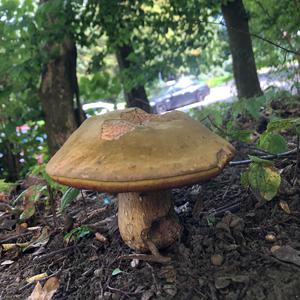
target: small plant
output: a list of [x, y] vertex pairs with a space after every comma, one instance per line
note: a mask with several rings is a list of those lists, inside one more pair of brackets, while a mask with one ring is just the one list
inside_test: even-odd
[[91, 233], [91, 231], [89, 227], [85, 225], [80, 225], [82, 226], [73, 229], [64, 236], [64, 240], [67, 242], [73, 241], [77, 241], [81, 238]]
[[250, 187], [264, 199], [268, 201], [272, 200], [277, 194], [281, 182], [281, 178], [278, 170], [274, 167], [273, 162], [267, 160], [261, 159], [257, 157], [251, 156], [252, 162], [246, 172], [242, 173], [241, 180], [242, 184], [246, 187]]
[[[298, 137], [298, 141], [300, 134], [300, 118], [279, 118], [272, 110], [273, 101], [278, 101], [278, 97], [284, 96], [280, 108], [286, 102], [294, 101], [294, 97], [285, 93], [279, 92], [273, 89], [268, 89], [264, 96], [251, 99], [235, 101], [231, 104], [225, 103], [217, 103], [206, 107], [200, 110], [195, 110], [191, 111], [192, 116], [205, 124], [217, 133], [230, 139], [253, 143], [252, 135], [257, 134], [255, 130], [251, 128], [251, 124], [254, 127], [264, 111], [271, 111], [272, 115], [265, 131], [260, 134], [256, 142], [257, 147], [269, 154], [278, 154], [285, 153], [288, 149], [288, 145], [286, 140], [282, 133], [288, 131], [294, 132]], [[249, 187], [263, 198], [268, 201], [274, 198], [278, 191], [281, 181], [281, 177], [279, 172], [271, 161], [258, 158], [260, 157], [250, 156], [251, 162], [247, 171], [242, 174], [241, 179], [243, 185]], [[245, 129], [241, 128], [239, 118], [244, 118], [249, 121], [250, 129]]]

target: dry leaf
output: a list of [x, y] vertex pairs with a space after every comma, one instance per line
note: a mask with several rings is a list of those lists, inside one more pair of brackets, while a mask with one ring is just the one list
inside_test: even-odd
[[43, 290], [41, 285], [38, 281], [32, 293], [27, 299], [28, 300], [40, 300], [42, 299], [41, 295], [43, 294]]
[[300, 266], [300, 251], [298, 251], [290, 246], [286, 245], [288, 246], [275, 247], [275, 246], [271, 248], [271, 251], [274, 256], [278, 259], [282, 261], [283, 261], [295, 264], [295, 265]]
[[27, 243], [26, 247], [24, 247], [23, 251], [25, 251], [32, 248], [36, 248], [44, 246], [48, 243], [50, 236], [48, 227], [44, 227], [42, 230], [41, 234], [36, 238], [34, 238], [29, 242]]
[[4, 251], [8, 251], [16, 248], [18, 246], [14, 243], [9, 243], [5, 244], [1, 244], [2, 247]]
[[35, 287], [32, 293], [28, 298], [27, 300], [50, 300], [53, 296], [59, 287], [59, 280], [56, 278], [58, 277], [52, 277], [48, 279], [44, 285], [44, 287], [43, 288], [39, 282], [38, 282]]
[[287, 202], [283, 200], [282, 199], [279, 203], [280, 208], [287, 214], [291, 214], [291, 212], [289, 206]]
[[38, 274], [28, 278], [25, 280], [29, 283], [31, 283], [31, 282], [40, 280], [48, 276], [48, 275], [45, 271], [45, 273]]

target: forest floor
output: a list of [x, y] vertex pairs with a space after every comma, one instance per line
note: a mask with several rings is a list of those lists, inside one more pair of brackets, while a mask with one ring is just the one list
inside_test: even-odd
[[[48, 273], [39, 281], [43, 284], [51, 277], [56, 277], [59, 281], [58, 288], [52, 299], [140, 299], [144, 300], [157, 299], [228, 299], [264, 299], [281, 300], [300, 299], [300, 176], [298, 167], [298, 179], [292, 184], [297, 159], [295, 154], [289, 157], [277, 159], [274, 165], [281, 170], [282, 182], [278, 195], [269, 202], [263, 202], [255, 193], [241, 185], [240, 174], [246, 170], [247, 165], [227, 166], [219, 176], [205, 183], [172, 191], [177, 212], [184, 229], [181, 239], [170, 247], [160, 252], [172, 260], [164, 264], [134, 259], [128, 260], [121, 257], [133, 253], [121, 240], [115, 221], [117, 206], [116, 199], [109, 194], [109, 204], [105, 195], [84, 191], [67, 209], [67, 214], [78, 224], [91, 223], [94, 231], [77, 240], [66, 242], [64, 230], [70, 225], [62, 215], [58, 214], [54, 225], [54, 220], [49, 211], [39, 211], [39, 215], [33, 218], [28, 228], [20, 228], [12, 218], [0, 218], [1, 231], [0, 236], [0, 299], [25, 299], [32, 293], [37, 281], [27, 282], [28, 278], [38, 274]], [[30, 241], [33, 236], [39, 236], [42, 232], [44, 236], [22, 252], [20, 247], [13, 247], [8, 251], [2, 244], [12, 244]], [[248, 155], [253, 153], [253, 148], [240, 143], [235, 143], [237, 153], [235, 160], [247, 159]]]

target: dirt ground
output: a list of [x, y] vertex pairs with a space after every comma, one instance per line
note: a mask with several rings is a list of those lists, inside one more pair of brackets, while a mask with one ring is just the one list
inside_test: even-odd
[[[228, 299], [268, 299], [273, 300], [300, 299], [300, 248], [300, 179], [298, 172], [298, 179], [294, 186], [290, 184], [296, 162], [296, 155], [288, 158], [282, 158], [276, 161], [276, 165], [281, 171], [284, 179], [278, 195], [271, 202], [261, 203], [256, 194], [241, 186], [240, 175], [246, 166], [228, 166], [221, 175], [204, 184], [173, 190], [173, 194], [177, 213], [184, 228], [181, 240], [160, 253], [171, 258], [171, 262], [166, 264], [132, 260], [119, 260], [120, 255], [134, 253], [121, 241], [115, 222], [110, 220], [116, 213], [116, 199], [111, 195], [109, 205], [103, 202], [103, 194], [89, 193], [85, 192], [85, 200], [79, 198], [68, 208], [67, 213], [77, 222], [89, 216], [88, 224], [96, 224], [108, 217], [108, 230], [102, 232], [108, 241], [103, 242], [96, 239], [93, 232], [76, 241], [65, 243], [63, 229], [67, 226], [63, 217], [59, 214], [57, 227], [50, 230], [50, 239], [46, 245], [23, 252], [19, 250], [2, 252], [0, 257], [0, 299], [27, 299], [36, 283], [27, 283], [26, 278], [45, 272], [50, 276], [58, 276], [60, 283], [59, 287], [53, 299], [140, 299], [144, 300], [157, 299]], [[12, 238], [8, 241], [12, 243], [27, 241], [29, 236], [23, 235]], [[0, 233], [0, 245], [11, 233], [7, 228]], [[247, 158], [246, 152], [238, 151], [235, 161]], [[271, 250], [274, 245], [283, 246], [280, 253], [276, 255]], [[106, 209], [92, 217], [94, 211], [105, 206]], [[14, 260], [11, 265], [1, 265], [4, 260]], [[53, 218], [49, 217], [43, 222], [51, 224]], [[241, 145], [236, 144], [237, 150], [242, 149]], [[249, 154], [251, 149], [246, 149]]]

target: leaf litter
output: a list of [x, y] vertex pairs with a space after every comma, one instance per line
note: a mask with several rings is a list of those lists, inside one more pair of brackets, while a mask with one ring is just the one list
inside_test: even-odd
[[[72, 238], [66, 243], [66, 234], [63, 215], [57, 210], [57, 227], [55, 227], [50, 212], [42, 207], [41, 214], [30, 217], [25, 225], [19, 226], [25, 221], [17, 219], [16, 224], [0, 233], [0, 286], [3, 299], [100, 299], [268, 299], [293, 299], [300, 293], [299, 244], [300, 232], [299, 211], [299, 180], [293, 187], [293, 191], [273, 197], [273, 191], [266, 190], [267, 201], [258, 206], [255, 192], [241, 185], [239, 175], [245, 169], [244, 165], [231, 168], [226, 168], [222, 174], [213, 180], [201, 185], [172, 190], [180, 221], [185, 227], [181, 240], [161, 252], [163, 256], [169, 256], [171, 260], [164, 264], [140, 260], [133, 255], [140, 255], [130, 250], [121, 240], [115, 224], [116, 202], [114, 195], [100, 195], [84, 191], [85, 201], [80, 201], [81, 195], [76, 193], [77, 200], [65, 207], [65, 211], [74, 221], [68, 232], [85, 224], [86, 220], [89, 229], [77, 229], [77, 236], [73, 231]], [[288, 160], [283, 160], [275, 163], [276, 170], [288, 170]], [[242, 147], [238, 154], [238, 159], [246, 159], [248, 155]], [[27, 279], [41, 274], [47, 277], [28, 283]], [[289, 182], [289, 172], [283, 172], [283, 180]], [[7, 250], [3, 244], [19, 245]], [[128, 256], [131, 260], [118, 260], [123, 256]], [[12, 213], [4, 216], [13, 219]], [[101, 200], [106, 198], [110, 199], [109, 203]], [[20, 244], [26, 245], [26, 251]]]

